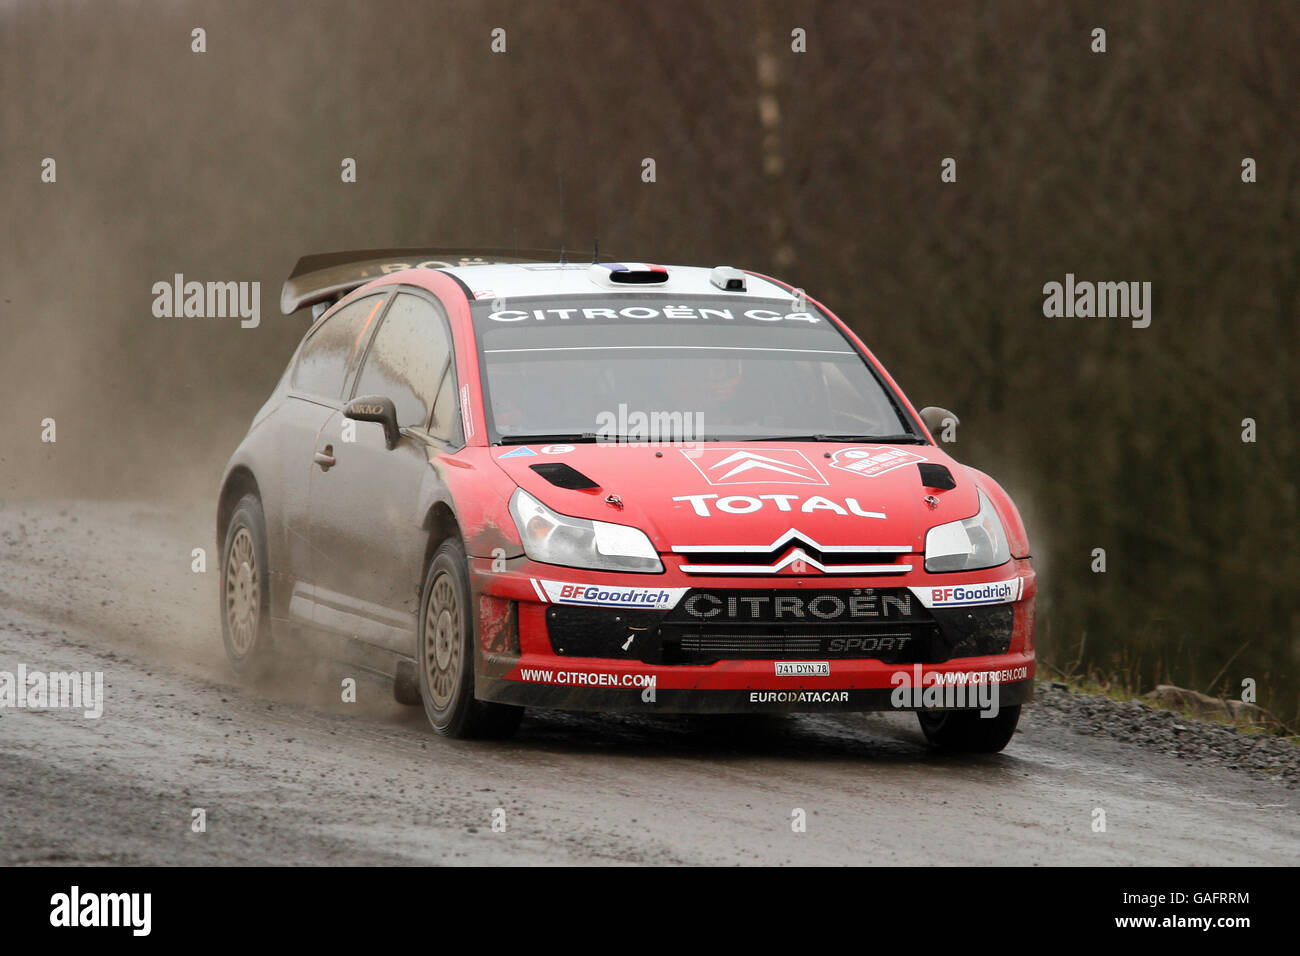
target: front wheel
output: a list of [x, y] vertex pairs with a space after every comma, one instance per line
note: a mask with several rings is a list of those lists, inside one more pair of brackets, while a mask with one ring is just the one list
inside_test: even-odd
[[998, 753], [1010, 742], [1018, 723], [1021, 707], [1017, 705], [1000, 708], [996, 716], [989, 718], [982, 717], [979, 710], [917, 711], [918, 721], [927, 740], [933, 746], [947, 750], [970, 753]]
[[430, 724], [438, 734], [455, 738], [504, 737], [514, 733], [522, 716], [523, 708], [480, 701], [474, 698], [474, 642], [475, 624], [470, 593], [466, 554], [460, 542], [452, 538], [440, 546], [430, 564], [423, 591], [418, 638], [417, 672], [421, 699]]
[[268, 677], [273, 669], [274, 655], [270, 630], [269, 599], [269, 573], [264, 514], [259, 499], [250, 493], [238, 502], [227, 525], [222, 556], [221, 574], [223, 643], [232, 668], [241, 678], [254, 681]]

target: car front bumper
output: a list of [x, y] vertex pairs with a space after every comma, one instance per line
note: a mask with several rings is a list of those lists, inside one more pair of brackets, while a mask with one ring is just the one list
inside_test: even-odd
[[614, 574], [541, 565], [522, 558], [506, 562], [472, 559], [478, 648], [475, 696], [498, 703], [572, 710], [678, 713], [813, 712], [970, 707], [1013, 706], [1031, 699], [1035, 669], [1034, 626], [1035, 577], [1029, 559], [1014, 559], [997, 568], [974, 572], [883, 577], [799, 576], [694, 577], [671, 569], [660, 575]]

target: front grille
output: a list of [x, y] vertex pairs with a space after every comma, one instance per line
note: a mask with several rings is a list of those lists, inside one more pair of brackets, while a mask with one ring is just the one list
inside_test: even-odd
[[875, 588], [787, 587], [762, 589], [730, 589], [697, 588], [689, 591], [667, 617], [665, 622], [693, 625], [702, 630], [710, 630], [717, 626], [773, 624], [789, 631], [812, 627], [817, 633], [825, 626], [855, 626], [873, 628], [916, 621], [930, 621], [933, 617], [907, 588]]
[[674, 548], [683, 558], [680, 568], [684, 573], [701, 575], [782, 574], [808, 574], [815, 570], [824, 574], [852, 575], [903, 574], [913, 569], [909, 545], [895, 548], [884, 547], [870, 551], [844, 548], [838, 551], [824, 551], [813, 548], [794, 547], [775, 552], [694, 548]]
[[708, 664], [723, 660], [783, 659], [800, 660], [871, 659], [889, 663], [924, 663], [932, 660], [942, 642], [938, 625], [931, 621], [877, 628], [827, 626], [820, 628], [786, 629], [765, 625], [699, 631], [666, 624], [661, 629], [661, 654], [663, 663]]
[[877, 659], [887, 663], [919, 662], [928, 656], [938, 632], [934, 624], [869, 632], [836, 630], [823, 633], [755, 633], [748, 631], [690, 633], [665, 640], [663, 648], [666, 663], [709, 663], [720, 660], [771, 659]]
[[686, 652], [752, 655], [759, 654], [765, 656], [769, 653], [789, 655], [816, 654], [821, 648], [821, 640], [814, 636], [760, 636], [725, 634], [700, 634], [683, 637], [679, 641], [679, 646]]
[[1010, 605], [928, 610], [905, 588], [703, 589], [691, 589], [673, 611], [655, 611], [563, 605], [549, 605], [545, 615], [550, 642], [556, 655], [643, 661], [649, 663], [706, 665], [725, 660], [783, 659], [798, 660], [872, 659], [888, 664], [939, 663], [957, 657], [1005, 653], [1010, 644], [1014, 614]]
[[825, 574], [903, 574], [912, 569], [910, 544], [821, 545], [807, 535], [792, 529], [769, 544], [731, 545], [682, 545], [673, 547], [674, 553], [682, 557], [681, 571], [690, 574], [803, 574], [815, 569]]

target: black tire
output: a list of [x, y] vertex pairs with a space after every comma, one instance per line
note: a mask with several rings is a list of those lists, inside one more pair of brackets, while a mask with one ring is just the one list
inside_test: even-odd
[[422, 699], [418, 682], [416, 661], [401, 660], [397, 664], [395, 670], [393, 690], [394, 697], [397, 702], [405, 706], [421, 707]]
[[219, 581], [223, 643], [232, 668], [239, 677], [254, 682], [268, 678], [274, 670], [275, 654], [271, 635], [270, 614], [269, 567], [264, 514], [258, 497], [249, 493], [238, 502], [227, 525], [223, 546]]
[[475, 623], [471, 598], [466, 553], [459, 539], [450, 539], [439, 547], [430, 563], [423, 589], [418, 627], [417, 672], [420, 694], [426, 715], [435, 733], [454, 738], [503, 738], [513, 734], [522, 718], [523, 708], [480, 701], [474, 697], [474, 671]]
[[970, 753], [996, 753], [1004, 749], [1011, 739], [1017, 726], [1021, 710], [1019, 705], [1002, 707], [995, 717], [983, 718], [978, 710], [917, 711], [918, 721], [927, 740], [933, 746], [950, 751]]

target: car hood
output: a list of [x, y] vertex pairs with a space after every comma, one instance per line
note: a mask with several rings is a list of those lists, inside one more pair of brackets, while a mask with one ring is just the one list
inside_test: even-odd
[[[708, 443], [689, 445], [592, 444], [504, 446], [491, 449], [495, 461], [516, 484], [560, 514], [635, 526], [646, 532], [660, 553], [682, 546], [769, 546], [793, 530], [810, 542], [832, 546], [908, 546], [915, 552], [923, 551], [925, 531], [938, 524], [974, 515], [979, 509], [975, 475], [934, 446], [814, 442]], [[926, 463], [946, 466], [956, 485], [951, 489], [925, 486], [918, 465]]]

